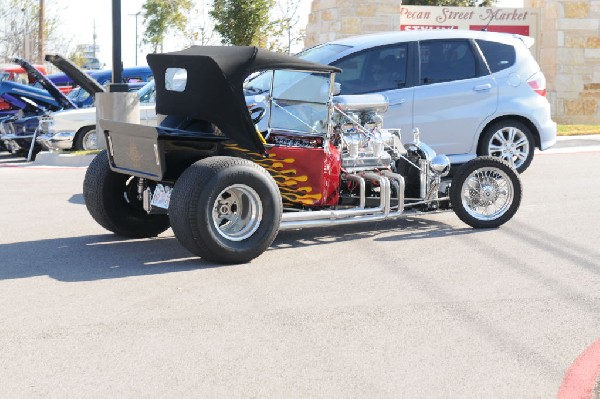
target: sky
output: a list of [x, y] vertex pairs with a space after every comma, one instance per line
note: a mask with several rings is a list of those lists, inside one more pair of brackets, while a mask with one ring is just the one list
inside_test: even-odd
[[[112, 0], [80, 0], [76, 1], [64, 0], [49, 0], [46, 4], [52, 1], [63, 3], [67, 10], [61, 11], [61, 20], [69, 22], [63, 26], [65, 35], [73, 35], [73, 44], [93, 44], [94, 24], [96, 31], [96, 43], [100, 48], [99, 58], [101, 62], [106, 64], [106, 68], [112, 68]], [[136, 53], [135, 14], [140, 12], [145, 0], [121, 0], [122, 10], [122, 60], [125, 67], [135, 65]], [[146, 65], [145, 54], [150, 52], [148, 47], [144, 48], [139, 44], [143, 35], [143, 19], [140, 14], [137, 18], [138, 28], [138, 55], [137, 60], [139, 65]], [[309, 12], [312, 0], [301, 0], [300, 9], [301, 25], [305, 27]], [[497, 3], [497, 7], [523, 7], [523, 0], [501, 0]], [[165, 48], [165, 52], [180, 49], [178, 48]], [[198, 3], [205, 0], [194, 0]]]

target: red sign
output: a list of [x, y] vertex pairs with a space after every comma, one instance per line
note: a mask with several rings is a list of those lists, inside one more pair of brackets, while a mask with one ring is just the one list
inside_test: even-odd
[[[497, 32], [518, 34], [526, 36], [529, 36], [530, 31], [530, 27], [527, 25], [489, 25], [486, 30], [492, 32]], [[487, 25], [470, 25], [469, 28], [471, 30], [483, 30]]]

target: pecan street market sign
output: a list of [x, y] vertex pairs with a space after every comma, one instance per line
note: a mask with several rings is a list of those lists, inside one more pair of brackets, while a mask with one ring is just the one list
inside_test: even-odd
[[529, 36], [535, 36], [537, 17], [531, 10], [522, 8], [510, 9], [487, 7], [456, 7], [402, 6], [400, 10], [400, 30], [457, 29], [480, 30], [486, 29], [489, 31], [514, 33]]

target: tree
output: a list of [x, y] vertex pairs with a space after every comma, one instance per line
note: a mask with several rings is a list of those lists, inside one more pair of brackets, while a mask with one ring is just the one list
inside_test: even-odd
[[[39, 32], [39, 0], [13, 0], [9, 2], [0, 2], [0, 47], [0, 62], [11, 62], [12, 59], [19, 57], [34, 62], [43, 59], [43, 55], [38, 54], [39, 48], [38, 44]], [[56, 29], [59, 24], [58, 17], [52, 16], [52, 14], [60, 15], [61, 13], [55, 9], [56, 5], [52, 4], [43, 21], [45, 42], [46, 47], [58, 47], [59, 42], [64, 42], [64, 38], [57, 38]]]
[[267, 30], [268, 35], [267, 46], [270, 50], [284, 52], [290, 54], [292, 46], [302, 41], [304, 34], [304, 30], [297, 27], [300, 19], [298, 11], [300, 0], [278, 0], [271, 16], [273, 21], [269, 23]]
[[71, 61], [78, 66], [81, 67], [86, 63], [87, 59], [80, 50], [76, 50], [71, 53], [70, 53], [68, 57], [70, 61]]
[[153, 48], [155, 53], [159, 48], [162, 52], [164, 40], [168, 32], [172, 29], [182, 32], [185, 30], [188, 19], [187, 16], [192, 8], [192, 0], [147, 0], [143, 7], [143, 21], [146, 26], [144, 34], [144, 42], [150, 44]]
[[264, 37], [269, 23], [269, 12], [274, 4], [274, 0], [214, 0], [213, 10], [210, 11], [210, 16], [215, 20], [215, 29], [221, 36], [224, 44], [241, 45], [258, 45], [265, 41]]
[[492, 6], [496, 4], [497, 0], [403, 0], [402, 3], [404, 5], [410, 5], [433, 6], [469, 6], [473, 7], [476, 6], [487, 7]]
[[212, 22], [208, 17], [207, 5], [205, 1], [200, 2], [196, 1], [196, 5], [191, 12], [184, 33], [184, 40], [186, 44], [190, 46], [196, 44], [205, 45], [216, 44], [220, 42], [215, 32]]

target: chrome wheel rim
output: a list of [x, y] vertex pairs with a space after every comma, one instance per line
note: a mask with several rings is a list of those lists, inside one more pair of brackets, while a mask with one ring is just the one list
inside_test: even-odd
[[515, 190], [512, 181], [505, 172], [497, 168], [488, 168], [475, 169], [466, 179], [463, 184], [461, 190], [461, 198], [462, 204], [467, 213], [478, 220], [494, 220], [502, 216], [510, 207], [514, 200]]
[[217, 197], [213, 205], [211, 214], [213, 224], [217, 232], [224, 238], [231, 241], [241, 241], [253, 235], [259, 227], [263, 212], [262, 203], [258, 194], [255, 190], [245, 185], [237, 184], [225, 188]]
[[488, 146], [488, 151], [489, 155], [500, 158], [509, 162], [513, 167], [518, 168], [523, 165], [529, 156], [530, 148], [530, 143], [525, 133], [516, 127], [504, 127], [493, 134]]
[[87, 131], [85, 134], [82, 141], [83, 145], [82, 145], [84, 150], [92, 150], [97, 149], [97, 136], [95, 128], [94, 130]]

